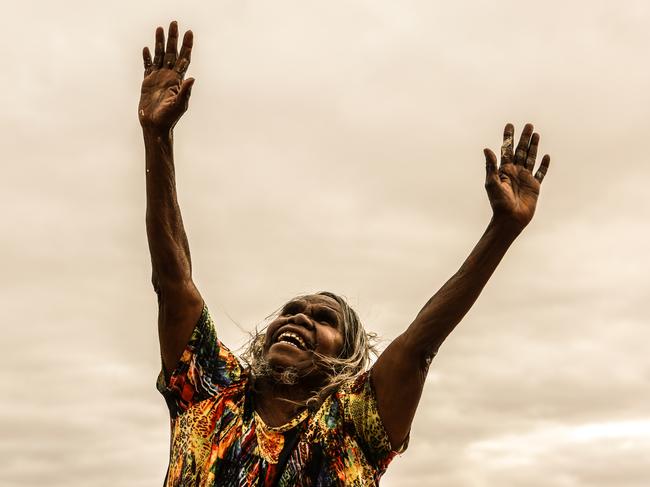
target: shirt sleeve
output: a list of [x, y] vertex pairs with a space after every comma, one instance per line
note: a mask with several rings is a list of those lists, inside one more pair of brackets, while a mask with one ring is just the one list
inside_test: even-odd
[[160, 371], [156, 385], [159, 392], [164, 396], [172, 417], [179, 415], [192, 405], [215, 395], [232, 384], [241, 380], [243, 372], [242, 366], [233, 353], [218, 340], [214, 324], [206, 306], [204, 305], [201, 315], [183, 352], [178, 365], [166, 381], [164, 371]]
[[379, 414], [375, 392], [371, 381], [370, 372], [368, 370], [347, 387], [344, 403], [344, 414], [346, 422], [353, 428], [358, 442], [367, 458], [378, 471], [378, 476], [382, 475], [395, 455], [403, 453], [408, 445], [408, 437], [399, 449], [393, 450], [382, 420]]

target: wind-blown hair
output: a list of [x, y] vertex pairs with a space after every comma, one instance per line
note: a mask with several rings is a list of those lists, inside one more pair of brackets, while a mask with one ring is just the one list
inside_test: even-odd
[[[371, 332], [366, 332], [357, 314], [342, 297], [330, 292], [320, 292], [316, 294], [326, 296], [335, 300], [340, 305], [343, 321], [343, 347], [338, 357], [332, 357], [314, 352], [316, 365], [325, 372], [327, 378], [324, 386], [304, 403], [310, 408], [316, 409], [325, 398], [341, 386], [344, 382], [355, 379], [366, 371], [370, 364], [371, 354], [377, 355], [376, 345], [377, 335]], [[249, 341], [243, 348], [242, 358], [250, 368], [251, 378], [254, 384], [256, 378], [263, 377], [272, 377], [279, 382], [290, 385], [295, 384], [298, 378], [296, 371], [290, 368], [280, 371], [274, 371], [268, 364], [264, 355], [265, 334], [267, 327], [257, 329], [253, 332]], [[276, 318], [281, 311], [276, 311], [269, 319]]]

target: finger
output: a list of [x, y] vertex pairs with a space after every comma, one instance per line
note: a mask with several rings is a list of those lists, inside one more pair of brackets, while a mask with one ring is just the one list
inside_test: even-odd
[[178, 27], [176, 21], [172, 21], [169, 26], [167, 43], [166, 50], [164, 58], [163, 67], [171, 69], [173, 68], [176, 62], [177, 56]]
[[178, 59], [175, 66], [175, 69], [182, 77], [185, 73], [190, 63], [191, 57], [191, 53], [193, 45], [193, 34], [191, 30], [190, 30], [185, 33], [182, 45]]
[[162, 64], [164, 56], [164, 44], [165, 46], [164, 29], [161, 27], [157, 27], [155, 34], [155, 53], [153, 62], [154, 68], [158, 69], [162, 67]]
[[525, 163], [525, 168], [530, 171], [534, 169], [540, 137], [538, 133], [533, 133], [531, 139]]
[[526, 124], [523, 130], [515, 153], [514, 162], [515, 165], [525, 165], [527, 155], [530, 142], [531, 136], [533, 132], [533, 124]]
[[542, 159], [541, 164], [540, 166], [535, 174], [535, 179], [536, 179], [541, 183], [543, 180], [546, 174], [550, 164], [550, 156], [548, 155], [544, 155]]
[[497, 161], [496, 155], [489, 149], [485, 147], [484, 151], [484, 155], [486, 160], [486, 175], [485, 186], [487, 187], [498, 183], [499, 181]]
[[511, 123], [507, 123], [504, 129], [503, 142], [501, 149], [501, 165], [512, 163], [513, 157], [513, 147], [514, 131], [514, 127]]
[[152, 59], [151, 58], [151, 54], [148, 47], [144, 47], [142, 52], [144, 64], [145, 76], [147, 76], [152, 71], [153, 67]]

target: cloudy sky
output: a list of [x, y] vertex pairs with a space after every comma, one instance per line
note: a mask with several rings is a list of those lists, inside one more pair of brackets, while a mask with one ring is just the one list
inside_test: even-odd
[[297, 293], [331, 290], [347, 296], [367, 324], [388, 342], [402, 331], [429, 297], [457, 269], [485, 228], [491, 214], [483, 188], [485, 146], [498, 150], [503, 124], [533, 122], [552, 161], [534, 221], [513, 247], [473, 309], [443, 347], [433, 365], [413, 429], [410, 449], [390, 466], [383, 486], [482, 486], [639, 487], [650, 483], [650, 390], [649, 327], [650, 207], [646, 196], [650, 165], [646, 143], [650, 128], [650, 5], [647, 1], [430, 1], [402, 0], [154, 2], [61, 1], [3, 3], [3, 68], [0, 72], [2, 175], [0, 179], [3, 338], [0, 342], [0, 486], [161, 486], [167, 462], [169, 434], [167, 409], [153, 386], [159, 366], [155, 305], [144, 226], [143, 148], [136, 112], [142, 73], [140, 49], [152, 44], [154, 28], [175, 19], [196, 33], [191, 76], [196, 78], [190, 109], [176, 130], [177, 179], [199, 287], [218, 323], [222, 339], [233, 348], [274, 309]]

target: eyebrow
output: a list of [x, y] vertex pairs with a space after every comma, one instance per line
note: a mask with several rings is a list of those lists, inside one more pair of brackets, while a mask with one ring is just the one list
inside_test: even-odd
[[305, 306], [303, 301], [299, 300], [292, 300], [284, 305], [281, 312], [283, 313], [286, 312], [291, 309], [304, 309]]
[[[314, 304], [312, 307], [315, 313], [326, 315], [330, 319], [334, 320], [336, 323], [340, 323], [341, 321], [339, 314], [335, 309], [325, 304]], [[304, 301], [298, 299], [289, 302], [283, 307], [281, 313], [285, 313], [289, 311], [299, 310], [303, 310], [306, 306]]]

